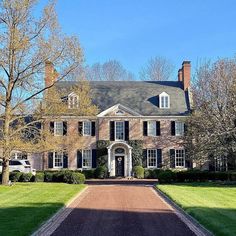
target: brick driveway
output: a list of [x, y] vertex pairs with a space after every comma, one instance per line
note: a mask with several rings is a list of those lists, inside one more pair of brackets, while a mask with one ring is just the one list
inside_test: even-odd
[[95, 186], [89, 186], [87, 193], [78, 203], [71, 213], [53, 233], [54, 236], [76, 235], [87, 236], [95, 236], [99, 235], [104, 236], [116, 236], [125, 235], [144, 236], [148, 235], [152, 236], [157, 235], [180, 235], [182, 236], [195, 235], [160, 198], [153, 190], [152, 187], [145, 186], [111, 185], [99, 185]]

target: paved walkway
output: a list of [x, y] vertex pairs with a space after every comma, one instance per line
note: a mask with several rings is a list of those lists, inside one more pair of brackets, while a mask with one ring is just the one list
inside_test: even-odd
[[82, 199], [79, 199], [77, 205], [74, 201], [74, 209], [62, 223], [53, 233], [54, 236], [69, 236], [73, 235], [90, 236], [150, 236], [161, 235], [170, 236], [172, 235], [191, 236], [195, 235], [184, 222], [179, 219], [172, 209], [168, 207], [156, 193], [152, 187], [136, 185], [90, 185], [86, 191]]

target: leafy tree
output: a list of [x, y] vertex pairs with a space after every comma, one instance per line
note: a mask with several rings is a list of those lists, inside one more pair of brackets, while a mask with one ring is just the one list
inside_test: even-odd
[[220, 59], [213, 63], [208, 62], [203, 64], [197, 69], [195, 82], [192, 88], [192, 92], [194, 104], [194, 110], [188, 121], [188, 134], [186, 137], [186, 142], [189, 147], [190, 155], [201, 164], [213, 157], [227, 157], [230, 165], [229, 168], [236, 168], [236, 160], [235, 156], [236, 152], [236, 78], [236, 59]]
[[0, 83], [0, 106], [1, 116], [0, 121], [1, 125], [0, 132], [1, 137], [0, 146], [2, 149], [3, 169], [2, 174], [2, 184], [8, 184], [9, 176], [9, 161], [12, 150], [18, 150], [31, 151], [36, 148], [45, 149], [47, 144], [45, 137], [46, 133], [39, 128], [42, 117], [42, 112], [40, 104], [43, 97], [43, 92], [54, 86], [56, 80], [48, 80], [45, 85], [43, 81], [45, 70], [45, 64], [51, 63], [55, 66], [56, 70], [49, 72], [59, 81], [64, 79], [70, 75], [80, 64], [82, 59], [82, 52], [77, 38], [67, 36], [62, 33], [58, 24], [54, 1], [50, 1], [43, 9], [41, 16], [37, 16], [34, 11], [37, 6], [37, 0], [0, 0], [0, 68], [1, 72]]

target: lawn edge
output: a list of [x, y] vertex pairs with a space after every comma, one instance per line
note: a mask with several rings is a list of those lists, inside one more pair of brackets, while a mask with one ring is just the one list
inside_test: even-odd
[[159, 189], [158, 188], [158, 187], [154, 185], [153, 188], [156, 193], [160, 196], [161, 200], [173, 210], [174, 210], [175, 214], [190, 228], [197, 236], [204, 236], [202, 235], [209, 236], [213, 236], [215, 235], [196, 220], [198, 219], [196, 219], [189, 214], [180, 206], [173, 200], [164, 192]]
[[73, 197], [62, 207], [47, 220], [42, 223], [38, 228], [38, 229], [31, 234], [31, 236], [48, 236], [52, 234], [59, 226], [72, 211], [73, 209], [73, 204], [77, 198], [79, 202], [80, 201], [83, 199], [87, 192], [88, 188], [88, 186], [86, 186]]

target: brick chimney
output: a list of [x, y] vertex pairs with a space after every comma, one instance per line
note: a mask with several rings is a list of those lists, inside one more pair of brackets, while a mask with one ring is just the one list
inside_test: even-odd
[[183, 61], [182, 66], [182, 67], [178, 72], [178, 81], [182, 82], [183, 84], [183, 88], [185, 92], [190, 86], [191, 72], [191, 62], [189, 61]]
[[182, 69], [179, 69], [178, 72], [178, 81], [181, 82], [183, 81]]
[[49, 61], [48, 60], [45, 64], [45, 87], [48, 87], [53, 84], [56, 80], [58, 76], [58, 74], [54, 67], [53, 63]]

